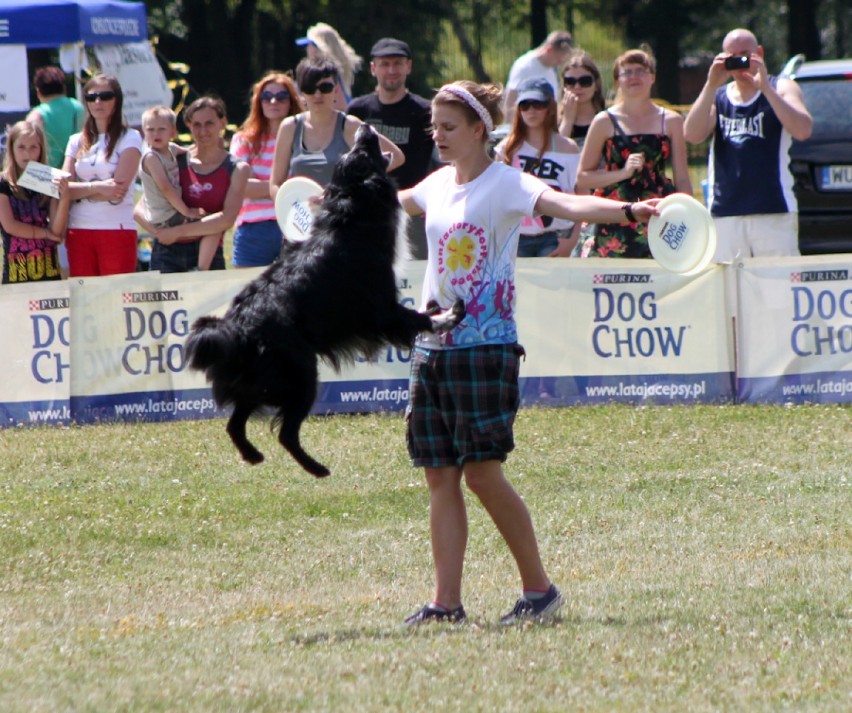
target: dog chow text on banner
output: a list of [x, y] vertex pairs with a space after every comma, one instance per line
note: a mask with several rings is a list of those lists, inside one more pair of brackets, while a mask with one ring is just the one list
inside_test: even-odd
[[849, 255], [802, 257], [745, 260], [736, 267], [738, 287], [738, 398], [750, 402], [799, 403], [844, 403], [852, 401], [852, 259]]
[[725, 308], [724, 271], [716, 266], [690, 278], [663, 270], [652, 260], [600, 259], [574, 260], [543, 258], [518, 260], [518, 322], [520, 339], [529, 355], [521, 370], [524, 404], [544, 400], [554, 404], [621, 402], [644, 403], [695, 403], [733, 400], [734, 361], [730, 320]]

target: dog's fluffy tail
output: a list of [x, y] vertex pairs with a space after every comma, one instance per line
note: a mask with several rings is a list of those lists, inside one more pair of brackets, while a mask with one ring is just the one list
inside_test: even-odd
[[187, 362], [190, 368], [205, 372], [209, 381], [214, 381], [225, 374], [234, 373], [239, 357], [239, 341], [230, 323], [218, 317], [204, 316], [195, 321], [185, 344]]

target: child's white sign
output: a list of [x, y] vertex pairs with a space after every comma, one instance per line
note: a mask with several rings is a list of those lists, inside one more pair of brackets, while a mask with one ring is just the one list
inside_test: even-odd
[[59, 199], [59, 192], [55, 182], [64, 177], [70, 177], [71, 174], [41, 163], [33, 161], [29, 161], [26, 166], [24, 171], [17, 181], [19, 186]]

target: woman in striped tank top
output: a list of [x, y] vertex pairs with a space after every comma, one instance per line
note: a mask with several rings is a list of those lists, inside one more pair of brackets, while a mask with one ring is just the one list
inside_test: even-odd
[[250, 113], [240, 129], [231, 139], [230, 150], [234, 157], [249, 164], [251, 172], [244, 201], [236, 222], [232, 262], [233, 267], [253, 267], [269, 265], [279, 257], [282, 240], [282, 235], [275, 217], [274, 204], [270, 197], [269, 184], [278, 129], [285, 118], [299, 113], [301, 108], [294, 82], [287, 74], [272, 71], [263, 76], [252, 88]]

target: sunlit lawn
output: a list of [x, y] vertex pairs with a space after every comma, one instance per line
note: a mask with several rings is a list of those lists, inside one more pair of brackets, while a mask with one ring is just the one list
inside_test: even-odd
[[848, 407], [608, 407], [522, 410], [517, 426], [518, 445], [505, 470], [531, 507], [549, 573], [567, 595], [562, 618], [553, 625], [501, 629], [496, 623], [519, 593], [515, 567], [481, 506], [469, 499], [470, 533], [464, 600], [472, 623], [460, 628], [437, 626], [406, 632], [399, 622], [431, 596], [432, 576], [428, 531], [428, 496], [420, 473], [408, 465], [400, 416], [342, 416], [310, 419], [303, 435], [307, 448], [332, 467], [332, 477], [318, 481], [296, 468], [259, 421], [251, 430], [268, 460], [257, 468], [242, 465], [225, 434], [223, 421], [0, 430], [0, 711], [274, 711], [313, 710], [595, 711], [848, 710], [852, 702], [850, 626], [852, 413]]

